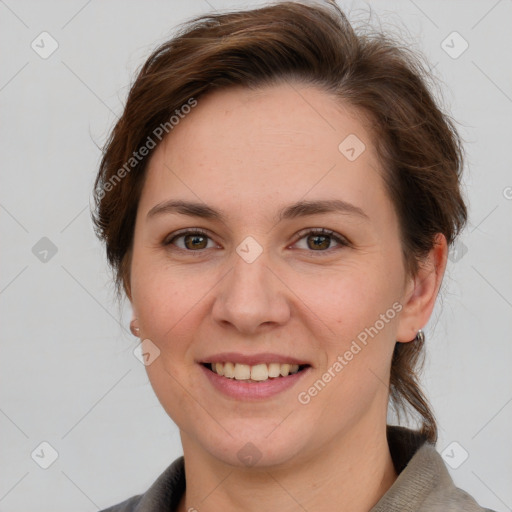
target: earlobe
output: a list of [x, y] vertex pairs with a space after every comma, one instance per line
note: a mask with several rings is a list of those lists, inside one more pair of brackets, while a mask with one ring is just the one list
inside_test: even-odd
[[417, 332], [425, 326], [431, 316], [445, 271], [448, 251], [446, 239], [443, 234], [438, 233], [435, 238], [434, 245], [426, 258], [422, 261], [416, 274], [411, 277], [410, 284], [407, 288], [407, 292], [403, 298], [403, 308], [400, 316], [397, 334], [397, 341], [404, 343], [416, 340]]
[[141, 336], [140, 335], [140, 329], [138, 325], [138, 320], [137, 318], [133, 318], [130, 323], [130, 330], [133, 335], [137, 337]]

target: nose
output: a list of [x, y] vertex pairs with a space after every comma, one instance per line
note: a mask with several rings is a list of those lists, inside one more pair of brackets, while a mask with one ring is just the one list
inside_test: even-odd
[[263, 252], [255, 261], [249, 263], [236, 254], [234, 266], [217, 288], [217, 295], [213, 307], [212, 314], [215, 321], [225, 326], [229, 325], [244, 334], [255, 334], [272, 326], [277, 327], [285, 324], [290, 317], [290, 308], [287, 294], [289, 290], [276, 270], [270, 267], [268, 259]]

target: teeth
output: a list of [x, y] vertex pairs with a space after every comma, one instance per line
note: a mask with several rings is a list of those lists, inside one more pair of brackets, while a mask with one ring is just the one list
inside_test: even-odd
[[268, 376], [274, 378], [279, 377], [280, 375], [280, 369], [281, 365], [278, 363], [272, 363], [268, 365]]
[[299, 368], [299, 364], [283, 364], [277, 363], [249, 365], [237, 363], [225, 362], [227, 363], [212, 363], [211, 368], [216, 374], [229, 378], [239, 380], [266, 381], [270, 378], [284, 377], [298, 372]]
[[[216, 370], [218, 370], [219, 366], [222, 368], [223, 375], [228, 378], [234, 378], [235, 375], [233, 362], [232, 364], [228, 362], [223, 365], [222, 363], [217, 363], [216, 366]], [[216, 372], [220, 374], [218, 371]]]
[[246, 380], [250, 379], [251, 375], [251, 368], [249, 365], [241, 364], [235, 364], [234, 371], [234, 376], [236, 380]]
[[268, 368], [266, 364], [257, 364], [259, 365], [255, 365], [250, 368], [250, 377], [252, 380], [259, 381], [263, 381], [268, 379]]
[[287, 376], [290, 372], [290, 364], [282, 364], [280, 368], [280, 372], [281, 376]]

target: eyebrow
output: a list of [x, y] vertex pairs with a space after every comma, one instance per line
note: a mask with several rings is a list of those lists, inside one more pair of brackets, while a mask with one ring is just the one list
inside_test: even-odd
[[[326, 213], [339, 213], [353, 215], [369, 221], [368, 215], [359, 207], [345, 201], [337, 199], [329, 200], [302, 201], [283, 207], [278, 213], [278, 221], [288, 220], [311, 215]], [[203, 203], [185, 201], [181, 200], [169, 200], [153, 206], [146, 216], [147, 220], [156, 216], [164, 214], [179, 214], [226, 222], [226, 216], [220, 211], [214, 209]]]

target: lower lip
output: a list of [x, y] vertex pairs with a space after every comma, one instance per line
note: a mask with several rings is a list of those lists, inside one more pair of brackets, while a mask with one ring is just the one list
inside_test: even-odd
[[266, 399], [276, 395], [292, 387], [312, 368], [308, 367], [303, 370], [285, 377], [281, 377], [259, 382], [246, 382], [221, 376], [202, 365], [200, 365], [204, 373], [210, 382], [217, 390], [230, 397], [240, 400], [251, 400]]

